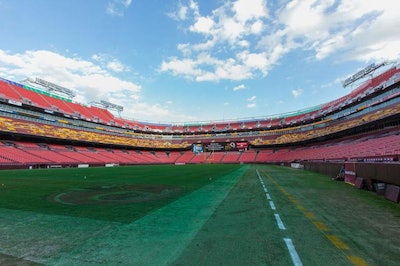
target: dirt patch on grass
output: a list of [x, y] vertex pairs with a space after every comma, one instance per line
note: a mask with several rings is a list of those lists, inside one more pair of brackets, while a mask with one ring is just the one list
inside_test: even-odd
[[182, 191], [179, 187], [163, 185], [155, 185], [116, 185], [98, 186], [83, 188], [78, 188], [61, 193], [55, 194], [48, 197], [48, 200], [55, 203], [66, 205], [109, 205], [122, 204], [146, 202], [150, 201], [161, 200], [161, 199], [177, 195]]

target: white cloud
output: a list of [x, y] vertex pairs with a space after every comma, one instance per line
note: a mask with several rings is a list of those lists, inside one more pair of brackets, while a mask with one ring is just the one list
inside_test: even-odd
[[217, 81], [222, 79], [231, 80], [241, 80], [250, 78], [252, 66], [248, 65], [242, 63], [239, 58], [237, 59], [230, 58], [225, 60], [220, 60], [205, 53], [197, 54], [197, 58], [191, 59], [180, 59], [173, 57], [167, 61], [161, 62], [160, 71], [164, 72], [168, 71], [177, 76], [182, 75], [187, 78], [198, 81]]
[[105, 54], [94, 54], [92, 57], [92, 59], [98, 62], [101, 67], [106, 68], [115, 72], [120, 72], [129, 71], [129, 68], [123, 64], [117, 59], [109, 55]]
[[172, 71], [174, 75], [183, 75], [188, 77], [192, 77], [200, 74], [201, 72], [202, 71], [197, 69], [197, 62], [191, 59], [188, 59], [180, 60], [176, 58], [170, 58], [169, 62], [163, 62], [161, 65], [160, 70], [163, 71]]
[[263, 23], [261, 23], [263, 22], [259, 20], [257, 21], [256, 21], [252, 24], [250, 28], [252, 33], [258, 35], [256, 34], [260, 34], [263, 31], [264, 27]]
[[141, 98], [140, 93], [142, 89], [140, 85], [134, 83], [120, 78], [114, 74], [123, 72], [128, 68], [119, 66], [119, 61], [111, 56], [103, 54], [97, 54], [92, 56], [92, 61], [74, 57], [70, 57], [50, 51], [41, 50], [37, 51], [27, 51], [23, 53], [17, 53], [13, 54], [0, 49], [0, 76], [13, 81], [20, 81], [28, 77], [38, 77], [73, 90], [77, 94], [73, 101], [85, 104], [88, 104], [93, 101], [106, 100], [124, 107], [123, 117], [132, 119], [140, 117], [140, 121], [146, 120], [153, 121], [187, 121], [194, 120], [194, 118], [185, 114], [170, 112], [169, 107], [173, 105], [172, 101], [167, 101], [165, 105], [147, 103]]
[[400, 22], [400, 19], [394, 6], [394, 0], [370, 1], [365, 2], [361, 5], [351, 0], [343, 0], [339, 3], [333, 0], [325, 1], [308, 0], [302, 1], [297, 1], [293, 0], [278, 14], [279, 18], [279, 23], [284, 26], [285, 34], [286, 38], [296, 43], [303, 49], [315, 50], [315, 59], [321, 60], [338, 52], [342, 52], [341, 60], [377, 61], [385, 59], [392, 59], [400, 56], [400, 39], [397, 28]]
[[110, 0], [107, 4], [106, 10], [107, 14], [108, 14], [112, 16], [124, 16], [124, 12], [128, 9], [132, 2], [132, 0]]
[[190, 9], [186, 6], [183, 6], [180, 4], [175, 12], [168, 13], [167, 15], [171, 18], [175, 20], [180, 20], [182, 21], [187, 19], [188, 9]]
[[171, 72], [177, 76], [183, 76], [186, 78], [198, 81], [208, 81], [231, 80], [243, 80], [252, 78], [254, 75], [254, 71], [257, 71], [264, 75], [266, 75], [268, 71], [269, 65], [264, 53], [259, 54], [246, 52], [236, 54], [236, 58], [227, 58], [222, 60], [211, 56], [210, 54], [204, 53], [197, 54], [197, 58], [188, 58], [180, 59], [176, 57], [172, 57], [165, 61], [163, 61], [160, 67], [160, 71], [165, 72]]
[[173, 19], [178, 21], [182, 21], [187, 20], [190, 16], [194, 16], [195, 17], [199, 16], [199, 10], [198, 5], [194, 0], [190, 0], [188, 4], [187, 5], [183, 5], [180, 1], [175, 11], [168, 13], [167, 16]]
[[268, 61], [266, 57], [266, 53], [250, 53], [247, 51], [245, 51], [237, 55], [240, 58], [244, 65], [251, 69], [256, 69], [260, 71], [265, 74], [267, 73], [268, 65]]
[[214, 24], [214, 21], [209, 17], [199, 17], [195, 23], [189, 29], [194, 32], [206, 34], [209, 34]]
[[248, 101], [247, 107], [250, 108], [255, 108], [256, 106], [256, 102], [255, 102], [257, 97], [256, 96], [252, 96], [246, 100]]
[[234, 87], [233, 90], [234, 91], [236, 91], [241, 90], [246, 88], [247, 87], [243, 84], [241, 84], [239, 85]]
[[255, 101], [256, 100], [256, 96], [252, 96], [246, 100], [250, 101]]
[[304, 90], [302, 89], [295, 89], [290, 92], [292, 92], [292, 96], [295, 98], [297, 98], [301, 95], [303, 94]]
[[139, 121], [146, 121], [158, 123], [160, 122], [169, 123], [172, 121], [177, 122], [183, 122], [196, 120], [196, 118], [191, 116], [184, 113], [176, 113], [171, 111], [168, 107], [157, 104], [149, 104], [144, 102], [138, 101], [134, 101], [128, 106], [124, 110], [124, 117], [133, 120], [138, 120], [137, 117], [141, 117]]
[[233, 10], [236, 14], [235, 16], [239, 21], [246, 22], [250, 20], [258, 19], [264, 17], [266, 17], [268, 12], [266, 6], [265, 0], [239, 0], [233, 3]]
[[[115, 76], [100, 64], [96, 64], [95, 62], [101, 60], [101, 56], [97, 55], [93, 55], [94, 62], [75, 57], [69, 57], [50, 51], [43, 50], [33, 51], [27, 51], [23, 53], [12, 54], [0, 49], [0, 76], [16, 81], [31, 77], [39, 77], [76, 91], [78, 99], [84, 103], [88, 103], [94, 100], [106, 100], [110, 99], [113, 93], [121, 93], [125, 96], [118, 100], [130, 98], [137, 98], [141, 89], [141, 86], [132, 82], [123, 80]], [[113, 71], [122, 69], [116, 64]], [[126, 102], [120, 102], [116, 104], [126, 105]]]
[[[192, 10], [191, 23], [188, 27], [189, 31], [200, 36], [201, 41], [194, 43], [181, 43], [177, 45], [178, 50], [182, 52], [183, 57], [173, 56], [161, 63], [160, 70], [164, 72], [170, 72], [175, 75], [199, 81], [238, 80], [248, 79], [253, 77], [258, 72], [265, 76], [268, 70], [268, 61], [265, 54], [249, 51], [250, 45], [253, 41], [252, 38], [260, 38], [264, 27], [263, 19], [267, 18], [268, 14], [265, 1], [263, 0], [251, 0], [247, 1], [240, 0], [233, 2], [226, 2], [221, 6], [210, 12], [210, 15], [204, 16], [200, 15], [198, 5], [195, 1], [191, 1], [187, 6], [188, 9]], [[232, 51], [237, 57], [220, 57], [219, 55], [221, 50], [227, 50], [225, 55]], [[206, 62], [201, 60], [202, 54], [207, 54], [211, 61]], [[185, 67], [180, 66], [189, 62], [191, 66]]]
[[120, 72], [124, 71], [125, 68], [123, 64], [117, 60], [114, 60], [110, 62], [107, 65], [107, 67], [111, 70], [115, 72]]
[[[362, 5], [358, 4], [352, 0], [329, 0], [325, 1], [313, 0], [290, 0], [277, 3], [274, 10], [269, 10], [265, 0], [247, 0], [225, 1], [218, 7], [206, 14], [200, 14], [199, 4], [193, 0], [179, 8], [186, 7], [190, 14], [185, 16], [187, 20], [183, 26], [198, 40], [191, 43], [178, 44], [178, 51], [183, 54], [172, 56], [162, 63], [161, 71], [199, 81], [242, 80], [264, 77], [273, 66], [279, 63], [283, 56], [295, 50], [311, 52], [314, 60], [324, 60], [330, 57], [344, 61], [355, 60], [364, 62], [371, 61], [378, 61], [400, 57], [400, 36], [397, 31], [400, 21], [394, 0], [370, 1], [364, 1]], [[192, 62], [189, 72], [187, 68], [182, 68], [182, 73], [178, 68], [166, 67], [170, 64]], [[197, 56], [201, 53], [207, 53], [213, 60], [212, 64], [201, 62]], [[235, 70], [239, 70], [243, 72], [237, 76]]]

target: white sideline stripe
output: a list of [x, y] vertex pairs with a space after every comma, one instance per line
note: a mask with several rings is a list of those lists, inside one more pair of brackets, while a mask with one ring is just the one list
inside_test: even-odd
[[257, 168], [256, 171], [256, 172], [258, 176], [258, 178], [262, 186], [265, 193], [269, 192], [268, 191], [266, 187], [264, 182], [263, 181], [259, 172]]
[[286, 229], [279, 215], [280, 214], [274, 214], [275, 218], [277, 222], [278, 228], [282, 230], [286, 230]]
[[266, 196], [269, 201], [271, 198], [269, 193], [266, 193]]
[[302, 263], [295, 248], [291, 239], [289, 238], [284, 238], [284, 240], [289, 251], [293, 264], [293, 265], [298, 266], [302, 266]]
[[273, 202], [274, 201], [269, 201], [270, 206], [272, 210], [276, 210], [276, 208]]

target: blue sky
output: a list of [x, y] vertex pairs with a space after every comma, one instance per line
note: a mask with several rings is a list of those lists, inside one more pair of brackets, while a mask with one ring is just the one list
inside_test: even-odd
[[173, 1], [161, 0], [0, 0], [0, 76], [15, 81], [38, 77], [73, 90], [78, 94], [73, 100], [87, 104], [92, 101], [106, 100], [124, 106], [123, 117], [141, 121], [164, 122], [180, 122], [239, 119], [267, 116], [294, 111], [322, 104], [347, 94], [352, 88], [342, 88], [341, 81], [369, 64], [398, 59], [400, 55], [400, 36], [398, 28], [400, 24], [396, 0], [371, 1], [367, 0], [238, 0], [234, 1], [188, 0]]

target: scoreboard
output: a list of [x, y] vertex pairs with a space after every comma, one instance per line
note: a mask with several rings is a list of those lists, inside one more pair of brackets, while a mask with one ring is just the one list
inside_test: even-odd
[[247, 150], [249, 145], [247, 141], [241, 141], [237, 142], [234, 141], [230, 142], [218, 142], [202, 143], [198, 143], [192, 144], [192, 150], [194, 153], [207, 152], [214, 152], [235, 151], [240, 151]]

